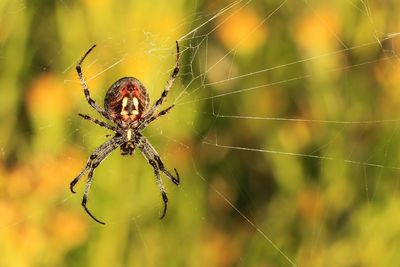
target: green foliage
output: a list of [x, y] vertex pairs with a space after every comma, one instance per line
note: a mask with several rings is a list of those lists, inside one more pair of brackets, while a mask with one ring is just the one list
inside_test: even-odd
[[[398, 108], [400, 104], [399, 48], [398, 25], [399, 4], [389, 1], [337, 1], [333, 3], [318, 1], [221, 1], [186, 2], [182, 1], [20, 1], [2, 0], [0, 4], [0, 238], [0, 266], [330, 266], [397, 266], [399, 261], [400, 237], [399, 159]], [[148, 88], [152, 102], [159, 96], [174, 64], [175, 40], [179, 40], [182, 51], [182, 70], [165, 105], [176, 104], [169, 114], [156, 121], [145, 132], [169, 169], [178, 168], [183, 184], [177, 188], [163, 176], [170, 201], [166, 219], [158, 220], [162, 207], [161, 197], [150, 167], [137, 151], [133, 157], [121, 157], [117, 151], [104, 161], [96, 171], [88, 205], [95, 215], [107, 222], [106, 226], [95, 224], [80, 207], [84, 180], [77, 186], [78, 194], [69, 193], [69, 183], [83, 167], [92, 150], [107, 140], [107, 131], [79, 118], [77, 112], [100, 118], [86, 102], [74, 68], [78, 59], [93, 43], [98, 45], [82, 65], [93, 97], [101, 106], [106, 89], [120, 77], [135, 76]]]

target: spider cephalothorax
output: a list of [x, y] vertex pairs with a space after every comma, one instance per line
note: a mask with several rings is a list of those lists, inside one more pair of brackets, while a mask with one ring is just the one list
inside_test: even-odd
[[97, 105], [95, 101], [91, 98], [89, 90], [81, 70], [81, 65], [86, 56], [91, 52], [95, 45], [88, 50], [77, 64], [76, 68], [86, 99], [91, 106], [105, 118], [112, 122], [117, 126], [113, 126], [84, 114], [79, 114], [81, 117], [107, 129], [114, 131], [114, 137], [97, 148], [90, 156], [84, 168], [70, 184], [71, 191], [75, 194], [74, 186], [86, 172], [88, 176], [82, 201], [82, 205], [86, 212], [96, 221], [104, 225], [104, 223], [95, 218], [86, 207], [87, 200], [94, 170], [112, 151], [119, 147], [122, 155], [132, 155], [136, 147], [140, 150], [142, 154], [153, 168], [162, 196], [164, 204], [164, 209], [161, 218], [165, 217], [168, 199], [159, 172], [163, 172], [174, 184], [179, 185], [180, 181], [178, 172], [174, 168], [176, 176], [174, 176], [166, 169], [157, 152], [147, 139], [140, 132], [153, 121], [159, 117], [166, 114], [174, 105], [171, 106], [155, 114], [154, 113], [161, 105], [166, 97], [179, 71], [179, 58], [180, 54], [179, 49], [178, 42], [176, 42], [177, 56], [175, 66], [166, 86], [159, 99], [149, 109], [149, 97], [146, 89], [138, 79], [131, 77], [122, 78], [113, 84], [107, 91], [104, 102], [104, 109]]

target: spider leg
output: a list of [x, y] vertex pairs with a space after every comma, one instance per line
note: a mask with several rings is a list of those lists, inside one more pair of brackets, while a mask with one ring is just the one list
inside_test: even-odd
[[138, 129], [139, 131], [142, 130], [159, 117], [164, 115], [168, 113], [175, 105], [171, 105], [171, 106], [161, 111], [157, 114], [151, 117], [145, 121], [141, 124], [139, 125]]
[[94, 152], [93, 152], [89, 158], [89, 159], [83, 170], [79, 173], [77, 177], [72, 180], [70, 184], [70, 190], [72, 193], [76, 193], [76, 191], [74, 189], [75, 185], [78, 183], [81, 178], [87, 171], [90, 168], [93, 161], [93, 160], [99, 156], [99, 155], [96, 151]]
[[145, 158], [146, 158], [153, 169], [156, 177], [156, 180], [159, 186], [162, 196], [164, 204], [164, 209], [162, 215], [160, 219], [164, 218], [167, 210], [167, 206], [168, 200], [165, 189], [163, 185], [162, 181], [159, 175], [160, 170], [167, 175], [168, 179], [169, 177], [173, 183], [177, 185], [179, 184], [179, 176], [176, 170], [175, 170], [178, 178], [173, 177], [164, 167], [157, 152], [148, 141], [145, 137], [139, 135], [137, 141], [137, 146], [140, 150]]
[[[119, 145], [119, 139], [113, 138], [103, 144], [96, 149], [90, 156], [84, 168], [77, 176], [77, 177], [72, 180], [70, 184], [70, 189], [72, 193], [76, 193], [74, 190], [74, 186], [78, 183], [82, 176], [91, 168], [92, 164], [97, 158], [101, 158], [104, 156], [104, 152], [108, 150], [106, 149], [111, 146], [112, 147], [117, 144]], [[107, 156], [106, 154], [105, 157]]]
[[85, 184], [85, 189], [81, 205], [82, 205], [84, 209], [90, 217], [96, 221], [97, 222], [104, 225], [105, 223], [99, 220], [90, 212], [86, 206], [89, 192], [92, 180], [93, 172], [95, 168], [96, 168], [98, 164], [95, 167], [94, 165], [88, 175], [88, 179], [86, 185]]
[[180, 178], [179, 174], [176, 169], [177, 168], [174, 168], [175, 174], [176, 172], [176, 177], [175, 177], [167, 170], [165, 168], [163, 163], [158, 155], [155, 155], [154, 157], [158, 164], [160, 170], [176, 185], [179, 185], [180, 183]]
[[160, 219], [162, 219], [165, 217], [167, 209], [168, 201], [168, 200], [164, 186], [159, 174], [159, 169], [156, 162], [154, 160], [150, 159], [148, 159], [149, 164], [152, 166], [155, 174], [157, 183], [161, 192], [162, 197], [164, 205], [164, 207], [162, 215], [161, 214]]
[[97, 119], [91, 117], [87, 115], [79, 113], [78, 115], [83, 118], [83, 119], [88, 120], [104, 128], [111, 130], [115, 132], [117, 132], [117, 129], [113, 126], [109, 125], [106, 123]]
[[141, 150], [145, 157], [149, 159], [149, 158], [152, 159], [157, 162], [159, 168], [175, 185], [179, 185], [180, 183], [180, 178], [178, 173], [176, 169], [174, 169], [177, 177], [175, 177], [167, 170], [166, 169], [162, 161], [161, 160], [159, 155], [155, 149], [150, 143], [147, 138], [143, 137], [145, 136], [140, 136], [140, 143], [138, 146]]
[[105, 110], [98, 105], [97, 104], [90, 96], [90, 94], [88, 86], [85, 80], [82, 72], [81, 65], [84, 60], [87, 56], [96, 46], [97, 45], [93, 45], [82, 57], [79, 61], [76, 67], [76, 70], [78, 74], [80, 81], [81, 84], [84, 90], [84, 94], [86, 99], [89, 104], [93, 108], [104, 117], [112, 121], [114, 120], [109, 116]]
[[96, 158], [90, 166], [89, 169], [88, 178], [86, 183], [82, 201], [82, 205], [84, 209], [92, 219], [101, 224], [106, 224], [94, 217], [94, 215], [88, 210], [87, 206], [86, 206], [90, 189], [92, 181], [93, 173], [94, 171], [105, 158], [120, 145], [120, 141], [121, 139], [114, 138], [109, 141], [110, 142], [104, 143], [108, 145], [104, 147], [100, 156]]
[[176, 61], [175, 66], [169, 79], [161, 95], [161, 96], [150, 109], [147, 113], [146, 118], [147, 119], [152, 116], [156, 109], [160, 107], [164, 100], [167, 96], [171, 88], [173, 83], [179, 72], [180, 68], [179, 61], [180, 55], [180, 51], [178, 41], [176, 41], [176, 51], [177, 49], [176, 56]]

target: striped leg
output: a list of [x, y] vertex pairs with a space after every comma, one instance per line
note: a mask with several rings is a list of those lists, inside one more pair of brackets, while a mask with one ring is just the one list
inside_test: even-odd
[[163, 164], [157, 152], [148, 141], [145, 137], [139, 136], [137, 147], [139, 148], [143, 155], [148, 161], [153, 168], [156, 178], [157, 183], [159, 186], [164, 204], [164, 209], [160, 219], [164, 218], [167, 210], [167, 206], [168, 200], [165, 189], [163, 185], [162, 181], [159, 175], [160, 169], [175, 185], [179, 185], [180, 181], [179, 176], [175, 168], [175, 170], [177, 176], [176, 178], [172, 175], [165, 169]]
[[104, 128], [111, 130], [115, 132], [117, 132], [117, 129], [113, 126], [109, 125], [106, 123], [102, 121], [96, 119], [84, 114], [79, 113], [78, 115], [82, 117], [83, 119], [88, 120]]
[[160, 107], [164, 100], [167, 96], [171, 88], [174, 81], [178, 74], [180, 69], [179, 62], [180, 54], [179, 45], [177, 41], [176, 42], [176, 50], [177, 48], [176, 57], [176, 61], [175, 66], [171, 75], [161, 95], [161, 96], [150, 109], [145, 117], [145, 119], [147, 119], [151, 117], [155, 111], [156, 110]]
[[105, 110], [98, 105], [97, 104], [90, 96], [90, 94], [89, 89], [85, 80], [81, 69], [81, 65], [84, 60], [89, 53], [97, 46], [93, 45], [83, 56], [78, 63], [76, 67], [76, 70], [78, 74], [80, 81], [81, 84], [84, 90], [84, 94], [86, 99], [91, 106], [99, 113], [104, 117], [112, 121], [114, 120], [109, 116]]
[[82, 176], [93, 166], [94, 162], [96, 162], [96, 159], [103, 159], [106, 157], [103, 157], [105, 153], [109, 149], [119, 145], [120, 143], [120, 139], [113, 138], [100, 146], [91, 154], [83, 170], [79, 173], [77, 177], [72, 180], [70, 184], [70, 189], [72, 193], [76, 193], [74, 190], [74, 186], [78, 183]]
[[144, 129], [146, 127], [153, 121], [157, 119], [157, 118], [166, 114], [176, 105], [171, 105], [171, 106], [161, 111], [157, 114], [151, 117], [138, 126], [138, 129], [139, 131]]
[[106, 224], [96, 218], [95, 218], [86, 206], [90, 189], [92, 181], [93, 173], [94, 171], [103, 160], [113, 151], [120, 145], [120, 139], [113, 138], [108, 142], [106, 144], [108, 143], [108, 145], [104, 147], [101, 151], [99, 156], [94, 159], [92, 163], [88, 169], [89, 170], [87, 182], [86, 182], [83, 196], [82, 203], [81, 203], [84, 209], [92, 219], [101, 224]]

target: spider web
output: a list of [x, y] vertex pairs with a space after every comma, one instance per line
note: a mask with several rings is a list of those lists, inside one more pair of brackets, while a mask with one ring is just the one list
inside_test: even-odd
[[[176, 188], [163, 177], [170, 199], [166, 222], [156, 220], [162, 208], [160, 195], [152, 177], [151, 167], [136, 153], [134, 158], [120, 157], [117, 150], [96, 170], [88, 207], [108, 225], [88, 238], [92, 253], [102, 252], [124, 259], [132, 265], [160, 266], [155, 255], [167, 263], [219, 266], [391, 266], [398, 262], [399, 243], [396, 239], [400, 229], [395, 223], [399, 212], [398, 177], [400, 166], [396, 149], [400, 138], [396, 113], [398, 76], [398, 22], [389, 16], [397, 11], [386, 2], [378, 6], [368, 1], [345, 1], [331, 5], [317, 1], [273, 1], [269, 2], [237, 0], [232, 2], [198, 3], [176, 22], [165, 21], [171, 30], [162, 34], [151, 28], [131, 27], [107, 34], [107, 38], [96, 41], [98, 46], [86, 60], [83, 67], [93, 98], [100, 103], [105, 91], [104, 86], [125, 75], [138, 77], [148, 89], [151, 101], [157, 99], [174, 65], [174, 39], [179, 41], [182, 54], [181, 71], [164, 106], [174, 103], [176, 107], [145, 130], [145, 134], [156, 148], [168, 169], [177, 168], [181, 173], [182, 185]], [[106, 131], [67, 116], [62, 127], [53, 120], [38, 122], [38, 136], [59, 136], [60, 147], [49, 147], [45, 139], [32, 145], [36, 150], [57, 151], [69, 140], [75, 140], [75, 148], [66, 157], [60, 170], [67, 183], [82, 166], [90, 152], [107, 140]], [[81, 97], [77, 111], [97, 117], [86, 105], [73, 68], [84, 49], [78, 47], [71, 50], [61, 48], [52, 59], [67, 58], [57, 70], [68, 89], [77, 91], [76, 98]], [[71, 195], [66, 184], [60, 201], [59, 195], [46, 198], [48, 209], [55, 210], [65, 208], [80, 211], [82, 183], [77, 195]], [[24, 224], [41, 224], [35, 220], [45, 211], [38, 210], [8, 222], [0, 227], [5, 236]], [[183, 243], [188, 247], [188, 254], [177, 254], [175, 259], [165, 254]], [[18, 1], [8, 11], [18, 14], [29, 7]], [[107, 251], [114, 246], [129, 250], [133, 247], [139, 252], [112, 252]], [[3, 156], [11, 150], [9, 142], [3, 140], [1, 146]], [[89, 265], [104, 266], [102, 259], [91, 257]], [[195, 252], [205, 257], [195, 264], [190, 259]], [[40, 171], [53, 168], [53, 162], [44, 163]], [[343, 6], [349, 10], [342, 18], [339, 14]], [[69, 4], [59, 1], [60, 6], [69, 8]], [[74, 33], [65, 31], [66, 38]], [[130, 238], [115, 237], [116, 233]], [[44, 63], [36, 68], [47, 68]]]

